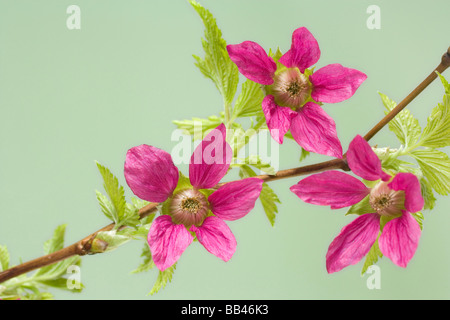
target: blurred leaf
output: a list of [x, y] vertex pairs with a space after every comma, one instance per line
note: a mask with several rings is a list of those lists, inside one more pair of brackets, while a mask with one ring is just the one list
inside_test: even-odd
[[[0, 244], [0, 272], [8, 269], [9, 267], [10, 260], [10, 256], [6, 246], [1, 246]], [[0, 293], [1, 295], [1, 291]]]

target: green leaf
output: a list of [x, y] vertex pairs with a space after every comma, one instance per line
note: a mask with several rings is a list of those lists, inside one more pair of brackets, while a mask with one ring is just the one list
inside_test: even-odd
[[198, 118], [192, 118], [192, 120], [185, 120], [177, 121], [179, 120], [172, 121], [177, 127], [178, 129], [183, 130], [185, 134], [193, 135], [193, 140], [199, 140], [204, 138], [210, 130], [214, 129], [218, 126], [225, 121], [223, 113], [219, 116], [210, 116], [206, 119]]
[[242, 89], [236, 101], [233, 111], [233, 118], [243, 117], [254, 116], [262, 112], [262, 102], [264, 98], [264, 94], [261, 88], [261, 85], [257, 83], [247, 79], [242, 85]]
[[450, 85], [446, 79], [438, 72], [436, 70], [436, 72], [440, 79], [444, 87], [445, 93], [446, 95], [450, 95]]
[[420, 212], [415, 212], [417, 213], [412, 213], [413, 217], [415, 218], [419, 225], [422, 230], [423, 228], [423, 223], [424, 217], [422, 213]]
[[424, 176], [428, 181], [433, 189], [438, 193], [442, 195], [447, 195], [450, 191], [450, 160], [447, 154], [435, 149], [416, 149], [409, 154], [414, 157], [417, 161], [421, 169]]
[[347, 212], [346, 215], [353, 214], [361, 215], [364, 214], [371, 213], [375, 212], [373, 208], [371, 206], [369, 201], [370, 199], [370, 195], [368, 195], [362, 200], [358, 203], [350, 207]]
[[[260, 157], [259, 155], [252, 155], [244, 159], [240, 159], [242, 160], [242, 164], [246, 164], [251, 165], [251, 166], [260, 170], [265, 173], [271, 175], [275, 175], [276, 171], [269, 163], [265, 163]], [[240, 165], [242, 165], [241, 164], [237, 164]]]
[[448, 146], [450, 145], [450, 95], [445, 95], [443, 99], [443, 103], [439, 103], [432, 111], [430, 115], [427, 120], [427, 126], [424, 128], [421, 139], [420, 144], [422, 146], [430, 148], [438, 148]]
[[202, 44], [205, 54], [204, 59], [194, 55], [196, 61], [196, 65], [204, 75], [212, 80], [223, 97], [225, 104], [230, 104], [234, 98], [239, 80], [239, 73], [236, 65], [231, 60], [226, 49], [226, 42], [222, 37], [222, 32], [218, 27], [215, 19], [212, 14], [198, 3], [192, 0], [189, 2], [197, 12], [201, 18], [205, 27], [205, 39], [202, 39]]
[[54, 232], [53, 237], [44, 243], [44, 252], [45, 254], [49, 254], [57, 251], [63, 249], [64, 245], [64, 239], [65, 235], [66, 225], [61, 225], [56, 228]]
[[123, 227], [123, 225], [132, 227], [136, 227], [141, 223], [140, 220], [139, 209], [137, 209], [134, 205], [126, 203], [125, 211], [123, 216], [120, 221], [120, 223]]
[[156, 293], [160, 290], [166, 287], [167, 284], [171, 282], [173, 275], [174, 272], [176, 268], [176, 262], [174, 265], [168, 268], [163, 271], [159, 271], [159, 274], [155, 283], [152, 289], [148, 295], [152, 295]]
[[[120, 186], [117, 178], [111, 173], [109, 169], [103, 166], [97, 162], [97, 166], [103, 178], [104, 182], [104, 187], [107, 194], [112, 204], [111, 212], [109, 214], [118, 227], [125, 214], [126, 206], [126, 202], [124, 192], [124, 187]], [[105, 210], [104, 203], [100, 203], [103, 212], [108, 216], [104, 211]]]
[[100, 192], [96, 190], [96, 196], [103, 213], [109, 219], [115, 222], [119, 220], [118, 219], [116, 211], [112, 203], [108, 198], [108, 197], [104, 195]]
[[[419, 122], [407, 109], [403, 109], [400, 113], [396, 115], [394, 119], [389, 122], [389, 129], [394, 132], [397, 137], [402, 144], [406, 147], [410, 147], [415, 145], [419, 139], [421, 132], [421, 128]], [[385, 113], [387, 114], [397, 106], [396, 102], [390, 99], [386, 95], [379, 93], [381, 97], [383, 103], [387, 110]]]
[[429, 210], [433, 209], [435, 205], [436, 199], [434, 195], [432, 187], [428, 180], [422, 177], [420, 180], [421, 190], [422, 196], [424, 199], [424, 210]]
[[275, 203], [281, 203], [281, 202], [278, 197], [275, 193], [268, 185], [269, 184], [264, 183], [263, 186], [260, 196], [260, 198], [263, 208], [268, 219], [272, 226], [274, 226], [276, 217], [276, 215], [278, 212], [277, 204]]
[[134, 274], [148, 271], [154, 267], [155, 266], [154, 264], [149, 246], [146, 242], [140, 256], [144, 258], [142, 263], [138, 266], [139, 267], [130, 273]]
[[0, 244], [0, 272], [8, 269], [9, 267], [10, 260], [10, 256], [6, 246], [1, 246]]
[[306, 157], [310, 155], [310, 152], [300, 147], [301, 149], [301, 155], [299, 159], [299, 162], [303, 161]]
[[[273, 190], [269, 187], [267, 183], [263, 183], [262, 191], [259, 198], [264, 210], [267, 217], [272, 226], [274, 226], [276, 218], [278, 211], [277, 203], [281, 203], [278, 197]], [[242, 179], [256, 176], [256, 174], [249, 166], [244, 164], [240, 168], [239, 175]]]
[[110, 231], [104, 231], [100, 232], [97, 234], [96, 239], [98, 239], [108, 243], [108, 247], [107, 247], [106, 251], [111, 251], [115, 249], [121, 245], [133, 239], [132, 236], [123, 231], [112, 230]]
[[377, 239], [371, 248], [366, 257], [365, 262], [362, 269], [361, 274], [364, 275], [370, 266], [371, 266], [377, 263], [379, 258], [381, 258], [383, 256], [379, 248], [378, 243], [378, 239]]

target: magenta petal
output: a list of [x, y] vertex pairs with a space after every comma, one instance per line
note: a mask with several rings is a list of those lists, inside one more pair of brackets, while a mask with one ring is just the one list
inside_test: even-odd
[[366, 180], [373, 181], [380, 179], [387, 181], [392, 177], [383, 171], [381, 166], [381, 162], [378, 157], [364, 138], [358, 135], [351, 141], [347, 154], [347, 158], [348, 164], [351, 170], [357, 175]]
[[311, 75], [309, 79], [313, 86], [311, 97], [316, 101], [328, 103], [335, 103], [340, 102], [349, 98], [353, 95], [362, 83], [366, 80], [367, 76], [363, 73], [355, 69], [347, 68], [339, 64], [330, 64], [318, 70]]
[[289, 189], [304, 201], [311, 204], [329, 206], [333, 209], [341, 208], [353, 205], [359, 202], [363, 199], [370, 193], [370, 189], [365, 186], [362, 182], [350, 175], [339, 171], [333, 170], [312, 175], [300, 181]]
[[336, 127], [334, 120], [326, 114], [320, 106], [312, 102], [308, 102], [299, 110], [298, 115], [294, 118], [292, 120], [290, 129], [293, 137], [300, 146], [307, 151], [326, 155], [339, 158], [342, 158], [342, 146], [337, 136]]
[[189, 246], [194, 239], [187, 229], [183, 225], [179, 225], [172, 223], [171, 217], [167, 215], [162, 215], [154, 220], [150, 228], [148, 236], [148, 242], [152, 256], [153, 261], [159, 270], [163, 271], [174, 264], [185, 250]]
[[284, 143], [283, 142], [283, 138], [286, 133], [289, 129], [291, 124], [292, 119], [297, 116], [297, 112], [294, 111], [287, 107], [281, 107], [276, 104], [272, 95], [267, 95], [264, 99], [262, 103], [262, 107], [266, 120], [267, 125], [270, 131], [272, 138], [280, 144]]
[[217, 128], [213, 129], [203, 140], [197, 147], [191, 157], [189, 169], [189, 176], [191, 184], [196, 188], [201, 189], [206, 189], [214, 187], [223, 177], [226, 173], [231, 163], [232, 157], [233, 156], [232, 149], [226, 141], [226, 129], [224, 124], [220, 124]]
[[239, 72], [252, 81], [265, 85], [269, 85], [273, 84], [273, 77], [277, 68], [275, 63], [272, 58], [268, 56], [264, 49], [257, 43], [250, 41], [245, 41], [240, 44], [232, 45], [227, 45], [227, 50], [231, 60], [237, 65]]
[[303, 73], [305, 69], [313, 65], [319, 60], [320, 56], [320, 51], [319, 46], [317, 41], [307, 28], [303, 27], [297, 29], [293, 32], [292, 39], [291, 49], [284, 54], [279, 60], [279, 62], [288, 68], [296, 67]]
[[221, 187], [209, 196], [208, 200], [210, 204], [211, 211], [218, 217], [224, 220], [236, 220], [242, 218], [254, 208], [255, 202], [259, 197], [262, 189], [263, 180], [256, 178], [247, 178], [242, 180], [227, 183]]
[[401, 190], [405, 191], [405, 208], [408, 212], [413, 213], [419, 212], [423, 208], [424, 204], [424, 200], [422, 196], [420, 183], [418, 179], [414, 174], [410, 173], [398, 173], [388, 185], [388, 187], [396, 191]]
[[233, 255], [236, 249], [237, 243], [235, 238], [233, 234], [229, 228], [224, 221], [219, 218], [214, 216], [210, 216], [205, 219], [203, 223], [200, 227], [192, 226], [191, 230], [195, 232], [198, 240], [205, 248], [209, 252], [223, 260], [228, 261]]
[[405, 268], [414, 255], [418, 245], [421, 234], [421, 230], [419, 224], [412, 215], [404, 211], [401, 217], [390, 220], [384, 227], [379, 240], [379, 245], [380, 251], [397, 265]]
[[127, 183], [135, 195], [144, 200], [152, 202], [164, 202], [172, 193], [178, 183], [179, 173], [178, 169], [173, 163], [172, 159], [169, 153], [152, 146], [143, 145], [132, 148], [127, 152], [124, 169], [124, 173]]
[[377, 238], [380, 226], [380, 220], [378, 215], [374, 213], [370, 213], [368, 214], [364, 214], [358, 217], [352, 222], [343, 228], [338, 236], [333, 240], [328, 249], [326, 257], [326, 265], [328, 273], [333, 273], [339, 271], [348, 266], [358, 263], [370, 250]]

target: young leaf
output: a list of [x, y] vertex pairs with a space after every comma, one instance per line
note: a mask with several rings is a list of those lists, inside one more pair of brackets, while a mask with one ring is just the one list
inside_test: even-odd
[[276, 173], [275, 169], [268, 163], [263, 162], [259, 155], [252, 155], [242, 160], [242, 163], [245, 164], [251, 165], [253, 167], [258, 169], [267, 174], [272, 175]]
[[0, 272], [8, 269], [9, 267], [10, 260], [10, 256], [6, 246], [1, 246], [0, 244]]
[[[109, 169], [103, 166], [97, 162], [97, 166], [103, 178], [104, 182], [104, 187], [107, 194], [112, 204], [110, 215], [112, 216], [114, 222], [119, 225], [124, 216], [126, 208], [126, 202], [124, 192], [124, 187], [120, 186], [117, 178], [111, 173]], [[106, 209], [103, 206], [101, 202], [102, 209]]]
[[141, 256], [142, 257], [144, 258], [142, 263], [138, 266], [139, 267], [131, 272], [133, 274], [134, 274], [143, 272], [148, 271], [154, 267], [155, 266], [153, 262], [152, 257], [149, 246], [146, 242], [142, 251]]
[[159, 274], [155, 283], [152, 289], [148, 295], [152, 295], [156, 293], [163, 288], [165, 288], [167, 284], [171, 282], [173, 275], [174, 272], [176, 268], [176, 262], [174, 265], [168, 268], [163, 271], [159, 271]]
[[423, 177], [420, 180], [421, 190], [422, 196], [424, 199], [424, 210], [428, 209], [429, 210], [433, 209], [435, 205], [436, 199], [434, 195], [432, 187], [428, 180]]
[[201, 18], [205, 27], [205, 39], [202, 39], [202, 43], [205, 54], [204, 60], [194, 55], [196, 61], [196, 65], [204, 75], [212, 80], [223, 97], [226, 104], [230, 104], [234, 98], [239, 80], [239, 75], [237, 67], [231, 60], [226, 49], [226, 43], [222, 36], [222, 34], [216, 23], [216, 21], [212, 14], [198, 3], [192, 0], [190, 2]]
[[219, 116], [210, 116], [206, 119], [196, 118], [192, 118], [192, 120], [182, 120], [178, 121], [178, 120], [173, 121], [177, 128], [184, 131], [184, 133], [188, 134], [193, 136], [193, 140], [203, 139], [209, 131], [215, 128], [224, 122], [224, 117], [223, 113]]
[[120, 219], [117, 217], [117, 213], [112, 203], [108, 198], [108, 197], [104, 195], [98, 191], [96, 191], [96, 196], [103, 213], [106, 217], [114, 222], [118, 221]]
[[446, 79], [438, 72], [436, 72], [438, 75], [444, 87], [445, 93], [446, 95], [450, 95], [450, 85]]
[[238, 97], [234, 106], [233, 113], [233, 118], [243, 117], [254, 116], [263, 111], [261, 106], [264, 95], [261, 89], [261, 85], [252, 81], [247, 79], [242, 85], [242, 90]]
[[131, 236], [124, 231], [110, 230], [112, 231], [103, 231], [98, 233], [96, 237], [96, 238], [105, 242], [108, 243], [108, 247], [107, 247], [106, 251], [110, 251], [115, 249], [121, 245], [131, 240], [132, 240], [132, 236]]
[[49, 254], [57, 251], [62, 249], [64, 246], [64, 239], [65, 235], [66, 225], [59, 225], [55, 230], [52, 238], [48, 240], [44, 243], [44, 250], [45, 254]]
[[[262, 205], [266, 215], [268, 219], [272, 226], [274, 226], [276, 217], [278, 210], [277, 203], [281, 203], [278, 197], [273, 190], [269, 187], [267, 183], [263, 183], [263, 185], [259, 199], [260, 199]], [[239, 175], [242, 179], [256, 176], [256, 173], [247, 165], [245, 164], [240, 166]]]
[[365, 262], [362, 269], [361, 273], [363, 276], [370, 266], [374, 265], [378, 260], [380, 258], [383, 256], [379, 248], [378, 243], [378, 239], [377, 239], [368, 253], [366, 257]]
[[[410, 147], [415, 145], [419, 139], [421, 132], [421, 128], [419, 122], [407, 109], [403, 109], [394, 119], [389, 122], [389, 129], [394, 132], [397, 137], [401, 143], [407, 147]], [[386, 108], [386, 114], [388, 113], [397, 106], [396, 102], [390, 99], [386, 95], [379, 93], [381, 97], [383, 103]]]
[[450, 145], [450, 95], [446, 94], [443, 99], [443, 104], [439, 103], [432, 111], [430, 116], [428, 117], [427, 124], [423, 131], [420, 143], [420, 145], [430, 148], [438, 148], [448, 146]]
[[423, 223], [424, 217], [422, 213], [420, 212], [415, 212], [417, 213], [412, 213], [413, 217], [415, 218], [419, 225], [422, 230], [423, 228]]
[[428, 181], [433, 189], [438, 193], [442, 195], [447, 195], [450, 191], [450, 160], [447, 154], [435, 149], [416, 149], [409, 154], [416, 159], [421, 169], [424, 176]]

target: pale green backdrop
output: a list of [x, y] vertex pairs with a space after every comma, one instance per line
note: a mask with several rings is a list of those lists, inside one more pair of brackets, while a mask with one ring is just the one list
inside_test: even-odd
[[[202, 22], [187, 1], [113, 0], [79, 1], [51, 0], [44, 1], [0, 0], [0, 244], [7, 245], [11, 252], [13, 263], [34, 258], [42, 254], [42, 243], [49, 238], [57, 225], [67, 223], [67, 243], [75, 242], [108, 223], [97, 205], [94, 190], [103, 188], [94, 160], [111, 168], [125, 186], [123, 166], [126, 150], [144, 142], [170, 151], [174, 144], [169, 138], [174, 128], [171, 120], [208, 116], [221, 110], [222, 100], [212, 83], [201, 75], [194, 65], [192, 54], [203, 55], [200, 40], [203, 35]], [[248, 217], [228, 224], [238, 240], [238, 247], [232, 261], [225, 263], [213, 256], [197, 243], [188, 248], [179, 262], [172, 283], [157, 295], [146, 297], [156, 278], [156, 272], [134, 275], [129, 274], [140, 262], [141, 242], [130, 243], [109, 254], [85, 257], [82, 266], [82, 281], [86, 287], [82, 295], [52, 291], [60, 299], [444, 299], [450, 298], [450, 227], [449, 198], [439, 197], [435, 211], [425, 213], [425, 227], [417, 253], [407, 269], [396, 267], [386, 258], [381, 259], [381, 290], [369, 290], [366, 285], [367, 276], [360, 276], [362, 263], [329, 276], [325, 269], [325, 253], [330, 242], [353, 217], [344, 217], [345, 209], [335, 211], [302, 203], [288, 188], [297, 182], [298, 178], [271, 183], [282, 202], [275, 227], [270, 226], [259, 203]], [[325, 105], [325, 109], [337, 122], [339, 136], [345, 148], [356, 134], [364, 134], [384, 115], [377, 90], [400, 102], [437, 64], [450, 43], [449, 24], [450, 1], [376, 1], [354, 0], [325, 1], [203, 0], [202, 4], [214, 14], [227, 42], [256, 41], [266, 48], [279, 46], [284, 52], [289, 48], [292, 30], [304, 25], [317, 37], [322, 53], [317, 67], [338, 63], [364, 71], [369, 77], [351, 100], [333, 105]], [[424, 126], [430, 110], [442, 99], [443, 92], [439, 82], [435, 82], [408, 107]], [[288, 140], [280, 149], [280, 168], [298, 167], [299, 147]], [[81, 7], [81, 30], [68, 30], [66, 9], [71, 3]], [[374, 3], [381, 8], [381, 30], [368, 30], [366, 8]], [[398, 146], [397, 140], [386, 128], [372, 140], [374, 144]], [[312, 156], [305, 163], [321, 162], [326, 157]]]

